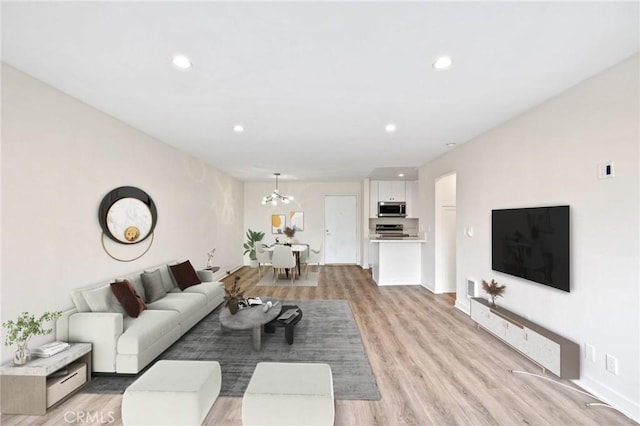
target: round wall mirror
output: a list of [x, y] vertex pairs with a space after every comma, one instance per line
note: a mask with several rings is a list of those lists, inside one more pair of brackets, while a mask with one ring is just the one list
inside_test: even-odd
[[143, 241], [151, 235], [157, 222], [157, 212], [155, 204], [149, 195], [139, 188], [128, 186], [123, 186], [110, 191], [103, 199], [99, 208], [99, 222], [104, 234], [114, 241], [124, 244], [135, 244]]

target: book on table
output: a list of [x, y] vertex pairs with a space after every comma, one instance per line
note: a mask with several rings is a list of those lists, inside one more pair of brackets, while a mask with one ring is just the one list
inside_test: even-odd
[[298, 309], [296, 308], [291, 308], [279, 315], [278, 320], [283, 321], [291, 320], [291, 319], [295, 318], [298, 314]]
[[31, 355], [38, 357], [49, 357], [61, 352], [69, 348], [70, 344], [66, 342], [54, 341], [41, 346], [31, 350]]
[[262, 305], [263, 303], [260, 297], [250, 297], [252, 298], [247, 298], [239, 300], [238, 303], [239, 308], [242, 309], [249, 307], [258, 305]]

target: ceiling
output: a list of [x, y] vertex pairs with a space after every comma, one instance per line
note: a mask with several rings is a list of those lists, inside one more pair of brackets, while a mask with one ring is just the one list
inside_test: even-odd
[[[324, 181], [393, 177], [396, 166], [416, 173], [416, 168], [451, 149], [445, 144], [462, 144], [639, 51], [638, 2], [173, 2], [2, 2], [2, 60], [13, 66], [162, 141], [197, 156], [218, 169], [244, 181], [272, 180], [274, 171], [282, 173], [281, 180]], [[188, 54], [194, 66], [182, 71], [170, 63], [175, 53]], [[449, 70], [436, 70], [431, 66], [439, 55], [452, 56], [453, 64]], [[394, 133], [384, 131], [388, 122], [397, 125]], [[236, 124], [242, 124], [244, 133], [233, 132]]]

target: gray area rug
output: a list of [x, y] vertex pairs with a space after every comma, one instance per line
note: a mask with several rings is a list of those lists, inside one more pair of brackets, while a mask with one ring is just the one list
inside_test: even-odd
[[[219, 313], [222, 306], [212, 312], [161, 355], [159, 359], [216, 360], [221, 364], [222, 378], [221, 396], [242, 397], [257, 363], [262, 361], [275, 362], [317, 362], [328, 363], [332, 370], [335, 399], [350, 400], [379, 400], [381, 396], [359, 333], [348, 302], [344, 300], [328, 301], [285, 301], [280, 303], [300, 306], [304, 316], [295, 328], [294, 343], [290, 346], [285, 341], [284, 328], [277, 328], [274, 334], [262, 333], [262, 351], [253, 351], [251, 341], [251, 331], [228, 331], [223, 333], [220, 328]], [[97, 375], [80, 391], [84, 393], [121, 394], [139, 376]]]
[[274, 282], [273, 277], [273, 272], [271, 268], [265, 269], [265, 273], [257, 284], [257, 286], [285, 286], [292, 287], [290, 286], [299, 287], [317, 287], [320, 273], [318, 272], [309, 271], [308, 278], [306, 273], [302, 272], [301, 276], [293, 281], [293, 283], [282, 274], [277, 281]]

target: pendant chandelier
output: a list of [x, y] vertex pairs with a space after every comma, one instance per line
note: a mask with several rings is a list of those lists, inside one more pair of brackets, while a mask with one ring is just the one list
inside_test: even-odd
[[276, 180], [276, 186], [273, 192], [262, 199], [262, 204], [265, 205], [269, 203], [275, 206], [278, 204], [278, 201], [288, 204], [288, 203], [295, 198], [292, 196], [287, 196], [280, 194], [278, 187], [278, 178], [280, 175], [280, 173], [274, 173]]

